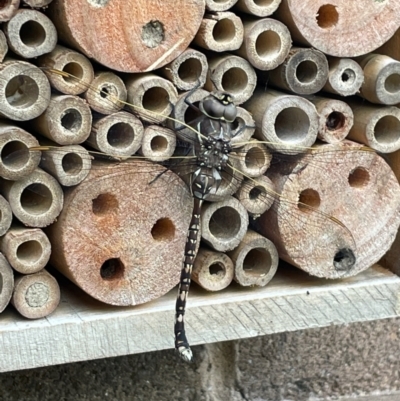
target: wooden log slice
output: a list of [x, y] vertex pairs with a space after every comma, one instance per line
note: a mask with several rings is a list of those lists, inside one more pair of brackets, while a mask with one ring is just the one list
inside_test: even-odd
[[[326, 145], [312, 158], [305, 156], [303, 160], [271, 169], [268, 175], [284, 199], [262, 215], [257, 223], [258, 231], [274, 242], [281, 258], [315, 276], [330, 278], [349, 277], [357, 274], [377, 262], [387, 251], [393, 242], [400, 223], [400, 188], [396, 178], [390, 168], [382, 158], [372, 151], [358, 150], [362, 146], [346, 141], [341, 145]], [[334, 218], [329, 220], [328, 215]]]
[[192, 199], [186, 186], [177, 176], [170, 171], [160, 175], [164, 169], [158, 165], [147, 162], [127, 162], [118, 164], [112, 163], [94, 167], [88, 177], [78, 186], [65, 192], [65, 207], [56, 222], [47, 231], [53, 250], [50, 262], [66, 276], [93, 297], [103, 302], [116, 305], [135, 305], [150, 301], [164, 294], [177, 284], [179, 279], [187, 232], [192, 210]]
[[176, 58], [182, 51], [186, 49], [196, 33], [202, 20], [205, 8], [205, 0], [178, 0], [173, 3], [156, 0], [111, 0], [104, 2], [73, 0], [54, 0], [49, 7], [49, 15], [56, 26], [60, 37], [64, 42], [81, 51], [87, 56], [112, 69], [125, 72], [138, 72], [151, 71], [161, 67]]

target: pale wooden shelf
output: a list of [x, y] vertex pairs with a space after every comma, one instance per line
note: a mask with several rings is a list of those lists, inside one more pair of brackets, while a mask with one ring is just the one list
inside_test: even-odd
[[[387, 318], [398, 316], [398, 300], [400, 292], [400, 278], [377, 265], [351, 279], [330, 281], [311, 277], [293, 268], [282, 268], [267, 287], [247, 289], [234, 285], [220, 293], [207, 293], [195, 287], [189, 298], [187, 318], [188, 324], [188, 335], [192, 345], [246, 338], [274, 333]], [[66, 280], [62, 287], [62, 301], [58, 309], [48, 318], [32, 321], [22, 318], [9, 306], [0, 317], [0, 372], [22, 369], [166, 349], [173, 347], [173, 313], [176, 293], [175, 289], [160, 299], [141, 306], [124, 308], [108, 306], [94, 300]]]

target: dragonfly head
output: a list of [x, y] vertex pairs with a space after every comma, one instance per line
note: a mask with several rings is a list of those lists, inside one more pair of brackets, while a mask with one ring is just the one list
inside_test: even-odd
[[228, 93], [224, 92], [213, 92], [202, 100], [199, 105], [200, 110], [208, 117], [213, 119], [222, 120], [231, 123], [234, 121], [237, 115], [237, 108], [233, 101], [232, 95]]

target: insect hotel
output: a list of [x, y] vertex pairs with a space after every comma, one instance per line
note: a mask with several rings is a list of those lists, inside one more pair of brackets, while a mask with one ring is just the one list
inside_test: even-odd
[[[362, 331], [357, 325], [398, 317], [400, 239], [397, 234], [400, 223], [399, 151], [400, 147], [400, 1], [392, 0], [358, 2], [310, 0], [7, 0], [0, 5], [0, 373], [135, 354], [165, 355], [173, 368], [203, 383], [190, 390], [183, 379], [169, 389], [173, 399], [200, 399], [201, 392], [216, 400], [233, 400], [236, 389], [243, 399], [303, 400], [397, 389], [395, 380], [351, 391], [315, 390], [313, 380], [306, 391], [289, 375], [289, 384], [249, 384], [250, 366], [241, 366], [252, 354], [245, 344], [256, 344], [259, 371], [269, 378], [273, 356], [261, 357], [264, 348], [256, 341], [267, 342], [285, 333], [292, 338], [316, 330], [353, 329], [356, 339]], [[330, 384], [321, 367], [318, 379]], [[9, 394], [1, 383], [0, 398]], [[225, 389], [218, 386], [215, 378], [225, 383]], [[365, 348], [376, 346], [378, 337]]]

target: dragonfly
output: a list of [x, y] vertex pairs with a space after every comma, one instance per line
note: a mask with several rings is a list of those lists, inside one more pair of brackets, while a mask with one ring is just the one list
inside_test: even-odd
[[[305, 147], [293, 146], [291, 151], [286, 144], [281, 146], [286, 150], [284, 154], [279, 153], [279, 144], [254, 139], [240, 139], [241, 134], [246, 130], [254, 128], [245, 125], [237, 119], [238, 109], [230, 93], [220, 92], [208, 93], [198, 102], [191, 101], [191, 96], [201, 88], [196, 88], [182, 96], [180, 102], [186, 104], [188, 111], [183, 122], [169, 115], [161, 115], [157, 112], [146, 110], [141, 106], [130, 104], [114, 97], [109, 90], [96, 88], [68, 72], [50, 69], [46, 69], [44, 73], [57, 75], [85, 86], [87, 91], [97, 91], [96, 96], [118, 109], [122, 107], [137, 116], [146, 125], [165, 119], [164, 125], [174, 128], [171, 134], [178, 139], [174, 155], [165, 160], [155, 158], [152, 162], [165, 168], [149, 185], [166, 171], [172, 170], [187, 182], [194, 201], [192, 215], [187, 236], [175, 310], [175, 347], [180, 357], [186, 361], [192, 361], [193, 354], [186, 336], [185, 325], [186, 303], [191, 282], [191, 274], [198, 247], [201, 210], [204, 202], [217, 201], [229, 195], [235, 195], [240, 201], [243, 192], [256, 208], [249, 207], [249, 212], [252, 217], [252, 227], [257, 228], [258, 218], [269, 208], [277, 213], [280, 205], [287, 205], [291, 208], [282, 218], [296, 229], [295, 221], [301, 226], [311, 230], [334, 230], [337, 234], [335, 238], [337, 249], [332, 262], [339, 275], [350, 271], [356, 262], [357, 246], [351, 232], [345, 224], [327, 211], [322, 210], [305, 196], [301, 197], [297, 192], [292, 199], [285, 197], [272, 186], [266, 186], [262, 179], [270, 161], [267, 155], [271, 155], [271, 172], [277, 171], [282, 165], [295, 164], [297, 173], [307, 168], [323, 169], [326, 164], [340, 162], [340, 153], [347, 155], [360, 152], [374, 152], [365, 146], [347, 147]], [[128, 170], [132, 161], [148, 158], [142, 155], [105, 154], [88, 146], [86, 151], [94, 160], [105, 160], [125, 166]], [[29, 153], [41, 153], [43, 166], [48, 156], [64, 158], [63, 147], [56, 144], [48, 145], [45, 140], [43, 145], [28, 148]], [[17, 150], [4, 155], [4, 159], [10, 161], [19, 159], [21, 151]], [[71, 165], [65, 164], [67, 169], [73, 171], [76, 167], [71, 159]], [[242, 167], [247, 164], [253, 167], [250, 173]], [[92, 168], [97, 168], [97, 163], [92, 163]], [[284, 257], [284, 249], [279, 256]]]

